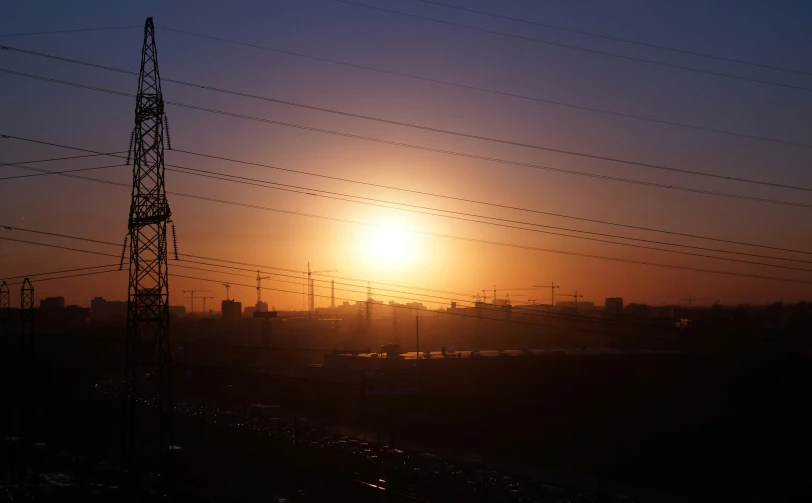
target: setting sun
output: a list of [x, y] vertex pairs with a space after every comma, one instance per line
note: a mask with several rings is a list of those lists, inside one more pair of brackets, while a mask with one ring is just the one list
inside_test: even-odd
[[409, 265], [415, 262], [418, 257], [418, 249], [415, 237], [403, 223], [388, 221], [382, 223], [377, 226], [366, 229], [363, 234], [360, 245], [363, 256], [370, 265], [383, 268], [397, 268]]

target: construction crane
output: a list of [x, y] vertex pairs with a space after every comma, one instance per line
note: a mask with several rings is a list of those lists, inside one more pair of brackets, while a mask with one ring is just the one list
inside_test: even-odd
[[[560, 288], [560, 286], [558, 285], [554, 285], [554, 282], [551, 282], [549, 288], [551, 288], [551, 306], [555, 306], [555, 289]], [[548, 286], [544, 285], [541, 285], [537, 286], [532, 287], [534, 288], [545, 288]]]
[[689, 297], [681, 299], [680, 298], [680, 302], [687, 302], [688, 306], [692, 307], [693, 303], [698, 300], [702, 300], [715, 299], [712, 297], [693, 297], [689, 296]]
[[189, 293], [191, 297], [191, 313], [194, 313], [194, 303], [195, 293], [200, 292], [209, 292], [212, 290], [196, 289], [194, 290], [182, 290], [183, 294]]
[[314, 294], [314, 283], [311, 275], [316, 274], [320, 274], [335, 273], [339, 271], [335, 270], [326, 270], [310, 271], [310, 264], [308, 261], [307, 268], [307, 273], [308, 295], [308, 302], [309, 312], [312, 313], [315, 311]]
[[574, 299], [575, 305], [576, 310], [578, 306], [578, 299], [583, 297], [582, 293], [580, 295], [576, 289], [573, 294], [560, 294], [566, 297], [573, 297]]
[[257, 283], [257, 307], [259, 306], [262, 301], [261, 300], [261, 281], [264, 279], [271, 279], [271, 276], [266, 276], [262, 277], [260, 276], [260, 272], [261, 271], [257, 270], [257, 275], [256, 279]]
[[[499, 288], [498, 290], [501, 291], [508, 293], [506, 292], [514, 291], [531, 290], [534, 288]], [[493, 285], [492, 296], [492, 303], [496, 303], [497, 296], [497, 289], [496, 285]], [[485, 294], [485, 289], [483, 289], [483, 294]], [[515, 293], [514, 296], [516, 296]]]
[[227, 295], [226, 296], [226, 300], [230, 300], [229, 290], [231, 286], [229, 283], [222, 283], [223, 286], [225, 286]]
[[206, 300], [209, 299], [214, 299], [214, 297], [212, 296], [204, 296], [202, 297], [201, 297], [203, 304], [203, 314], [207, 313], [206, 312]]

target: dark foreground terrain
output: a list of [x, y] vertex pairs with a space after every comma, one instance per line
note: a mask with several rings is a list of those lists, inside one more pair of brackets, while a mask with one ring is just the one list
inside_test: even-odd
[[[476, 362], [425, 365], [423, 397], [374, 403], [361, 397], [355, 373], [308, 367], [306, 377], [271, 375], [273, 366], [240, 370], [240, 357], [215, 349], [204, 366], [180, 359], [175, 368], [176, 412], [173, 425], [175, 489], [177, 501], [333, 501], [339, 493], [344, 501], [620, 501], [619, 492], [638, 501], [810, 501], [812, 420], [805, 398], [812, 374], [809, 356], [795, 347], [723, 352], [489, 359]], [[28, 454], [28, 466], [39, 471], [39, 489], [34, 489], [33, 469], [19, 475], [16, 502], [39, 491], [41, 501], [107, 501], [121, 495], [123, 483], [118, 473], [120, 400], [115, 383], [123, 350], [119, 341], [101, 342], [68, 336], [42, 336], [36, 346], [38, 377], [30, 382], [16, 378], [15, 346], [4, 346], [4, 397], [13, 397], [18, 390], [31, 399], [29, 417], [35, 417], [24, 436], [41, 443]], [[245, 413], [251, 403], [280, 404], [281, 419], [268, 423], [253, 423]], [[139, 411], [142, 438], [158, 438], [155, 410], [146, 402]], [[147, 474], [155, 466], [148, 442], [141, 442], [144, 492], [159, 484]], [[9, 486], [17, 445], [7, 438], [3, 460], [4, 484]], [[17, 412], [5, 406], [4, 416], [12, 422]]]

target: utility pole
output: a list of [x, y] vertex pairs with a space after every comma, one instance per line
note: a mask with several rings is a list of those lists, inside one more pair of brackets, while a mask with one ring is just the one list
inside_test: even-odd
[[214, 297], [212, 296], [204, 296], [200, 298], [202, 298], [203, 306], [203, 313], [205, 316], [206, 312], [206, 300], [209, 299], [214, 299]]
[[312, 279], [312, 275], [317, 274], [322, 274], [338, 272], [337, 270], [325, 270], [311, 271], [310, 267], [310, 263], [308, 261], [307, 272], [308, 296], [308, 310], [311, 316], [315, 311], [315, 295], [314, 280]]
[[[172, 379], [167, 250], [167, 224], [172, 217], [165, 190], [164, 140], [169, 144], [168, 123], [165, 115], [159, 71], [153, 18], [146, 18], [135, 112], [135, 123], [130, 140], [133, 169], [132, 197], [128, 223], [129, 239], [129, 281], [123, 400], [123, 445], [122, 460], [124, 467], [132, 476], [129, 492], [133, 498], [139, 490], [135, 462], [136, 430], [136, 406], [144, 395], [156, 394], [159, 416], [159, 436], [151, 442], [139, 437], [138, 443], [157, 447], [160, 457], [161, 481], [165, 494], [171, 491], [168, 458], [171, 441]], [[140, 389], [141, 383], [149, 383], [149, 388]], [[149, 374], [150, 380], [143, 379]]]
[[[551, 290], [551, 306], [555, 306], [555, 289], [556, 289], [560, 287], [559, 285], [555, 285], [552, 281], [550, 286]], [[537, 286], [533, 286], [533, 288], [546, 288], [546, 286], [539, 285]]]
[[314, 280], [310, 278], [308, 288], [309, 286], [309, 312], [311, 316], [315, 311], [315, 300], [314, 296], [315, 292], [314, 285]]
[[334, 280], [331, 280], [331, 308], [335, 308], [335, 295], [334, 284]]
[[[182, 293], [190, 293], [191, 295], [191, 312], [193, 315], [194, 311], [194, 296], [196, 292], [209, 292], [212, 290], [203, 290], [197, 289], [199, 290], [182, 290]], [[205, 312], [205, 308], [204, 306], [204, 310]]]
[[230, 287], [231, 285], [228, 283], [222, 283], [223, 287], [224, 285], [226, 289], [226, 300], [231, 300], [229, 295]]
[[368, 282], [367, 293], [366, 320], [367, 330], [371, 325], [371, 317], [372, 297], [372, 293], [371, 284], [372, 283]]

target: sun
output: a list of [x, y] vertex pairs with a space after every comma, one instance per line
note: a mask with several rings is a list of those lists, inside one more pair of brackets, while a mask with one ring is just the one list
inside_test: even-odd
[[411, 265], [417, 260], [418, 256], [417, 244], [414, 234], [408, 231], [407, 226], [401, 222], [388, 221], [374, 227], [370, 227], [365, 230], [360, 245], [363, 256], [368, 264], [381, 268], [399, 268]]

